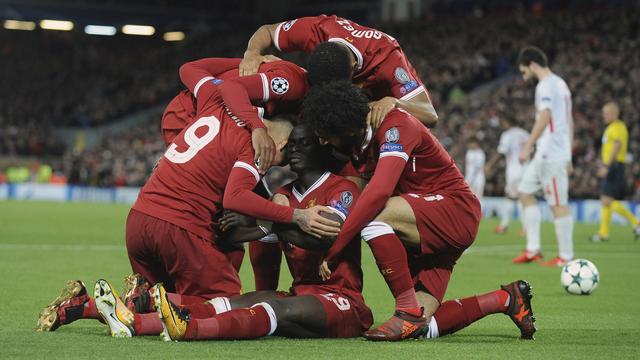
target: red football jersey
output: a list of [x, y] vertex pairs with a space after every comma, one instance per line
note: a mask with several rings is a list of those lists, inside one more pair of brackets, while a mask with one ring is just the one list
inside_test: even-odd
[[215, 215], [222, 204], [226, 208], [259, 218], [286, 223], [291, 221], [293, 208], [276, 205], [251, 192], [260, 177], [257, 169], [254, 164], [254, 153], [251, 143], [251, 134], [231, 118], [219, 100], [219, 95], [215, 84], [210, 80], [203, 82], [196, 82], [199, 92], [194, 90], [191, 84], [190, 89], [197, 97], [197, 119], [180, 132], [169, 146], [157, 167], [142, 189], [133, 208], [138, 211], [169, 222], [194, 233], [210, 241], [214, 241], [215, 237], [213, 228]]
[[336, 241], [327, 254], [327, 259], [331, 260], [382, 210], [389, 197], [402, 194], [414, 194], [411, 196], [437, 196], [439, 191], [449, 193], [458, 191], [471, 192], [454, 161], [428, 128], [424, 126], [414, 117], [405, 111], [397, 109], [388, 113], [380, 127], [375, 133], [368, 137], [359, 158], [361, 165], [358, 170], [366, 176], [372, 173], [371, 180], [363, 192], [358, 203], [353, 207], [351, 216], [346, 220]]
[[333, 15], [321, 15], [313, 17], [305, 17], [280, 23], [275, 30], [274, 45], [283, 52], [298, 51], [309, 53], [320, 43], [328, 41], [338, 42], [345, 45], [354, 53], [357, 63], [353, 82], [370, 90], [374, 100], [387, 96], [407, 100], [426, 90], [416, 71], [402, 51], [396, 39], [381, 31], [360, 25], [352, 21]]
[[[361, 247], [359, 242], [354, 241], [343, 251], [340, 262], [329, 280], [323, 281], [319, 275], [319, 267], [324, 255], [324, 251], [312, 251], [301, 248], [289, 243], [283, 243], [283, 248], [293, 280], [293, 286], [317, 284], [334, 288], [336, 292], [341, 292], [345, 289], [357, 292], [362, 292]], [[285, 195], [289, 199], [290, 207], [304, 209], [319, 205], [323, 205], [333, 208], [337, 214], [346, 219], [353, 204], [357, 199], [359, 191], [355, 183], [327, 172], [303, 194], [299, 193], [292, 184], [279, 189], [278, 193]]]

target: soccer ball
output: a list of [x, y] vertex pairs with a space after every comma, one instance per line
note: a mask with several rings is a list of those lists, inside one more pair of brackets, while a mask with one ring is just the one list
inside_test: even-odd
[[598, 288], [600, 280], [598, 270], [592, 262], [584, 259], [576, 259], [566, 264], [561, 271], [561, 283], [564, 289], [570, 294], [583, 295], [589, 295]]

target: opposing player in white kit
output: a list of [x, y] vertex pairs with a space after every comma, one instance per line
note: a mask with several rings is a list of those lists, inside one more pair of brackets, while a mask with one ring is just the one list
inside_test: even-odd
[[504, 117], [500, 120], [503, 131], [500, 137], [497, 153], [490, 159], [485, 168], [491, 169], [501, 156], [504, 155], [506, 159], [506, 169], [505, 198], [499, 209], [500, 223], [496, 228], [496, 232], [501, 234], [506, 233], [508, 227], [513, 213], [517, 207], [522, 218], [522, 210], [520, 202], [518, 200], [518, 192], [517, 188], [524, 172], [526, 164], [521, 164], [518, 158], [521, 150], [529, 138], [529, 133], [523, 129], [515, 125], [512, 118]]
[[465, 156], [465, 180], [469, 185], [472, 191], [480, 201], [482, 200], [486, 178], [485, 175], [485, 166], [486, 156], [479, 143], [477, 138], [474, 137], [468, 140], [467, 150]]
[[528, 162], [535, 142], [536, 148], [535, 154], [527, 167], [520, 182], [518, 189], [523, 207], [523, 222], [526, 229], [527, 245], [526, 250], [512, 261], [516, 263], [525, 263], [541, 259], [540, 231], [541, 213], [534, 195], [542, 189], [545, 199], [552, 209], [559, 251], [559, 256], [540, 264], [550, 266], [561, 266], [573, 258], [573, 219], [568, 203], [568, 176], [571, 171], [571, 147], [573, 139], [573, 129], [571, 93], [565, 81], [549, 69], [546, 55], [537, 47], [525, 47], [520, 52], [518, 62], [520, 71], [525, 81], [536, 78], [538, 82], [535, 92], [536, 119], [529, 138], [520, 151], [519, 159], [521, 163]]

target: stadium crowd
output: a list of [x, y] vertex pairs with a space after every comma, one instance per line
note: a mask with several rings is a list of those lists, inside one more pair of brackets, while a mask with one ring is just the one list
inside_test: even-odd
[[[574, 12], [571, 17], [562, 12], [538, 14], [523, 10], [505, 14], [429, 18], [418, 22], [380, 25], [380, 29], [396, 37], [426, 83], [440, 117], [435, 133], [461, 165], [464, 154], [465, 140], [473, 136], [478, 137], [489, 159], [495, 152], [500, 134], [499, 117], [510, 117], [528, 131], [533, 123], [533, 84], [525, 84], [514, 73], [517, 50], [526, 44], [536, 44], [550, 55], [552, 69], [566, 79], [573, 93], [573, 111], [576, 130], [573, 153], [574, 173], [570, 190], [573, 197], [593, 197], [597, 191], [596, 162], [601, 136], [604, 129], [600, 108], [609, 99], [619, 103], [630, 133], [629, 152], [635, 161], [628, 171], [629, 186], [634, 189], [633, 199], [640, 200], [640, 125], [640, 40], [640, 21], [636, 15], [638, 10], [623, 6]], [[60, 125], [94, 127], [136, 111], [167, 102], [180, 87], [176, 71], [182, 62], [200, 57], [220, 55], [231, 56], [240, 55], [249, 33], [236, 33], [211, 41], [210, 37], [197, 37], [175, 44], [135, 39], [97, 39], [79, 34], [32, 33], [15, 35], [0, 32], [4, 44], [0, 55], [9, 66], [1, 68], [5, 80], [0, 86], [4, 101], [0, 103], [0, 156], [29, 155], [62, 156], [62, 144], [51, 136], [50, 127]], [[69, 150], [63, 155], [62, 168], [71, 183], [105, 186], [142, 185], [163, 149], [159, 133], [160, 114], [156, 114], [132, 129], [105, 137], [100, 143], [80, 152]], [[487, 175], [486, 195], [501, 195], [504, 184], [504, 162], [500, 162]], [[36, 81], [21, 83], [20, 75], [30, 72]], [[51, 66], [40, 66], [43, 54], [53, 54], [48, 61]]]

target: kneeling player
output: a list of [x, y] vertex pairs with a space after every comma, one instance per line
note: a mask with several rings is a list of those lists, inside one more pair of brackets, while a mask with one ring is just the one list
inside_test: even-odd
[[396, 300], [396, 311], [393, 317], [380, 326], [364, 333], [368, 339], [390, 341], [422, 336], [433, 337], [456, 331], [489, 314], [502, 312], [510, 316], [521, 331], [521, 338], [532, 339], [535, 329], [530, 302], [531, 297], [529, 284], [520, 280], [487, 294], [441, 304], [454, 266], [462, 254], [474, 241], [480, 219], [480, 204], [469, 188], [450, 156], [429, 130], [410, 114], [401, 110], [393, 110], [387, 114], [380, 128], [374, 131], [367, 127], [366, 117], [369, 110], [367, 100], [359, 90], [344, 82], [335, 82], [311, 89], [303, 104], [303, 119], [311, 124], [321, 141], [343, 149], [351, 149], [363, 172], [373, 172], [372, 178], [346, 220], [321, 269], [324, 278], [333, 275], [328, 264], [340, 258], [337, 255], [359, 235], [369, 244], [381, 272]]
[[[156, 286], [154, 293], [154, 303], [166, 327], [166, 333], [172, 340], [217, 339], [251, 339], [273, 334], [291, 337], [359, 337], [372, 323], [372, 315], [362, 296], [362, 274], [360, 266], [360, 245], [355, 241], [343, 250], [337, 268], [329, 279], [323, 283], [318, 274], [317, 267], [331, 241], [306, 235], [296, 226], [274, 225], [274, 232], [278, 235], [294, 280], [290, 293], [286, 296], [272, 291], [253, 292], [229, 299], [218, 298], [204, 304], [179, 307], [170, 302], [161, 285]], [[297, 126], [290, 136], [287, 151], [292, 170], [298, 174], [298, 178], [293, 184], [280, 189], [273, 201], [296, 208], [306, 208], [322, 204], [328, 206], [333, 212], [324, 216], [337, 220], [344, 220], [358, 195], [358, 189], [353, 183], [326, 171], [327, 165], [323, 163], [328, 158], [313, 132], [302, 126]], [[254, 240], [261, 231], [258, 227], [236, 229], [233, 241]], [[229, 214], [221, 219], [222, 227], [227, 231], [236, 225], [236, 214]], [[209, 319], [197, 319], [191, 316], [192, 311], [204, 307], [213, 314]]]

